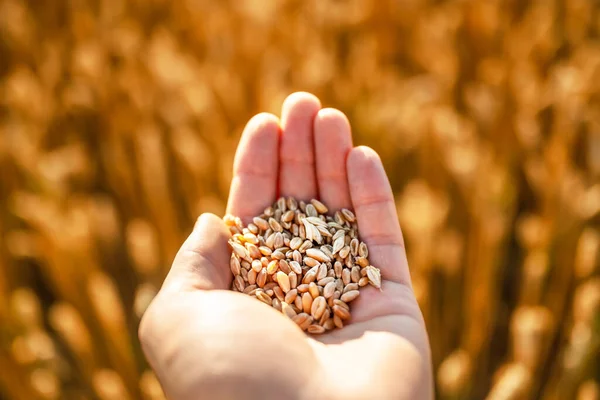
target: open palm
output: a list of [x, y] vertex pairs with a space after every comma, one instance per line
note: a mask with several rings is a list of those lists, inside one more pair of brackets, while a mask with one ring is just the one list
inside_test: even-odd
[[228, 231], [220, 219], [213, 215], [204, 214], [179, 252], [161, 291], [145, 315], [140, 328], [140, 336], [144, 350], [168, 397], [173, 400], [188, 399], [428, 399], [432, 397], [431, 370], [428, 340], [420, 311], [411, 288], [409, 271], [391, 189], [379, 157], [367, 147], [353, 147], [349, 124], [343, 113], [333, 109], [322, 109], [318, 99], [308, 93], [295, 93], [284, 101], [281, 121], [271, 114], [258, 114], [246, 126], [236, 154], [228, 211], [248, 222], [279, 196], [291, 196], [306, 200], [317, 197], [331, 209], [350, 208], [355, 209], [361, 238], [368, 244], [371, 263], [381, 269], [383, 279], [381, 292], [370, 286], [362, 288], [360, 297], [352, 303], [352, 318], [348, 326], [319, 336], [308, 337], [289, 319], [273, 309], [245, 295], [227, 290], [230, 286]]

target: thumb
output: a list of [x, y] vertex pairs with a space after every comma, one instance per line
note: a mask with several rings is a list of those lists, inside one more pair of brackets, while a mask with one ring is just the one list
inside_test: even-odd
[[178, 252], [162, 287], [162, 291], [182, 291], [226, 289], [230, 286], [232, 278], [229, 266], [230, 251], [227, 242], [230, 236], [229, 232], [222, 219], [213, 214], [205, 213], [199, 217], [192, 232]]

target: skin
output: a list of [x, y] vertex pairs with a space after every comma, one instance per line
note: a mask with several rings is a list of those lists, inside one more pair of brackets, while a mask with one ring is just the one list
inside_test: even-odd
[[406, 255], [391, 188], [380, 159], [375, 151], [364, 146], [353, 147], [349, 122], [343, 113], [335, 109], [322, 108], [318, 99], [309, 93], [294, 93], [283, 102], [281, 118], [265, 113], [254, 116], [246, 126], [237, 150], [227, 212], [242, 217], [245, 224], [281, 195], [304, 199], [319, 198], [332, 210], [346, 207], [355, 210], [362, 240], [368, 244], [370, 263], [380, 268], [384, 279], [381, 291], [369, 286], [362, 289], [360, 297], [352, 303], [352, 319], [346, 327], [320, 336], [309, 337], [284, 315], [248, 296], [227, 290], [230, 286], [228, 231], [220, 218], [211, 214], [203, 214], [176, 256], [171, 270], [160, 291], [142, 319], [139, 334], [144, 351], [168, 398], [172, 400], [203, 399], [333, 399], [431, 399], [433, 395], [430, 350], [423, 319], [412, 289]]

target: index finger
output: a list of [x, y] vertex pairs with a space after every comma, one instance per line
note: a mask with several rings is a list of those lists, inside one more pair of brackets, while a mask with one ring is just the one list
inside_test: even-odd
[[246, 126], [243, 133], [235, 155], [233, 177], [231, 185], [227, 209], [227, 213], [240, 217], [246, 225], [253, 217], [260, 214], [266, 207], [274, 202], [277, 192], [279, 153], [279, 120], [273, 114], [262, 113], [253, 117]]

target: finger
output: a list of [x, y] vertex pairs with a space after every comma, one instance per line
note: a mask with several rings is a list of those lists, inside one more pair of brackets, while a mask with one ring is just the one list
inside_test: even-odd
[[314, 122], [314, 144], [316, 160], [316, 170], [319, 198], [332, 210], [351, 207], [351, 202], [346, 171], [346, 159], [352, 147], [352, 141], [350, 125], [345, 115], [337, 109], [326, 108], [319, 111]]
[[240, 217], [246, 224], [253, 217], [259, 214], [266, 207], [274, 202], [277, 194], [277, 187], [279, 140], [279, 123], [278, 118], [271, 114], [261, 113], [252, 118], [248, 123], [243, 133], [235, 155], [233, 175], [227, 209], [228, 213]]
[[388, 280], [410, 285], [410, 275], [407, 262], [402, 235], [397, 216], [393, 193], [380, 159], [376, 152], [368, 147], [360, 146], [351, 150], [347, 160], [347, 167], [351, 198], [358, 222], [360, 237], [368, 245], [370, 263], [380, 268], [383, 277]]
[[313, 121], [320, 108], [320, 102], [315, 96], [308, 93], [299, 92], [291, 95], [285, 100], [282, 109], [282, 135], [280, 153], [280, 165], [279, 184], [281, 195], [286, 196], [293, 196], [302, 200], [309, 200], [317, 196], [317, 186], [316, 182], [313, 143]]
[[230, 251], [227, 242], [230, 234], [222, 219], [213, 214], [205, 213], [200, 216], [192, 232], [182, 246], [177, 254], [161, 291], [179, 291], [221, 289], [229, 288], [231, 281], [231, 274], [229, 268]]

